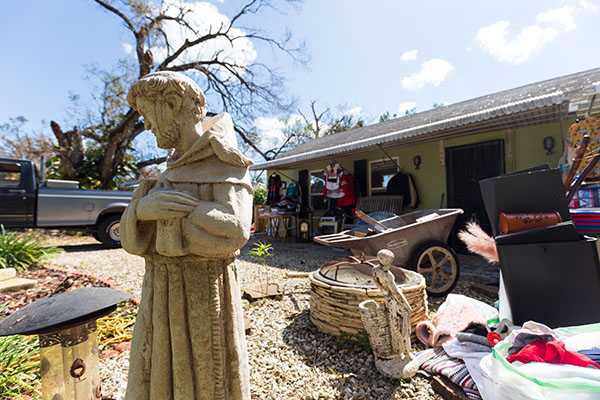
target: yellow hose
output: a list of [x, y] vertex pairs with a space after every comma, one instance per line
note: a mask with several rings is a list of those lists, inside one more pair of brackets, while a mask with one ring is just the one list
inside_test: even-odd
[[119, 343], [132, 340], [131, 339], [136, 316], [131, 314], [129, 315], [122, 315], [114, 316], [110, 315], [102, 318], [97, 321], [98, 341], [101, 348], [105, 348], [109, 344]]

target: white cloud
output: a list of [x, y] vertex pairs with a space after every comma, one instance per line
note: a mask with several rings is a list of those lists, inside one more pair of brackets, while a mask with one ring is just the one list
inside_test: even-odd
[[563, 0], [562, 3], [576, 4], [581, 10], [585, 10], [593, 12], [596, 12], [599, 8], [595, 5], [586, 0]]
[[404, 89], [415, 90], [422, 88], [427, 84], [431, 84], [438, 87], [445, 79], [449, 73], [453, 70], [453, 66], [447, 61], [439, 58], [435, 58], [422, 63], [420, 71], [412, 75], [402, 79], [402, 85]]
[[571, 4], [539, 13], [535, 17], [535, 23], [526, 26], [517, 33], [509, 31], [511, 22], [506, 20], [497, 22], [482, 28], [478, 31], [475, 38], [481, 47], [493, 57], [500, 61], [506, 61], [513, 64], [523, 63], [539, 52], [543, 47], [554, 40], [562, 33], [577, 29], [576, 17], [582, 10], [596, 12], [598, 7], [584, 0], [574, 1], [563, 2]]
[[575, 29], [577, 26], [574, 20], [575, 14], [576, 11], [574, 7], [568, 6], [563, 6], [565, 7], [552, 9], [546, 12], [540, 13], [535, 17], [537, 24], [545, 24], [558, 26], [562, 25], [563, 31], [569, 31]]
[[363, 111], [362, 107], [358, 106], [345, 110], [342, 112], [344, 115], [349, 115], [354, 117], [358, 117], [362, 116], [363, 112]]
[[259, 133], [260, 145], [261, 150], [266, 151], [273, 149], [278, 149], [285, 141], [286, 137], [283, 131], [286, 126], [284, 122], [277, 118], [273, 118], [259, 117], [254, 121], [254, 125]]
[[[277, 118], [260, 117], [254, 120], [254, 127], [256, 128], [259, 139], [258, 147], [264, 152], [268, 152], [270, 150], [277, 151], [285, 143], [288, 138], [288, 136], [298, 124], [302, 125], [304, 124], [304, 120], [302, 116], [298, 114], [292, 114], [284, 120]], [[254, 150], [251, 150], [245, 155], [256, 161], [263, 159]], [[271, 152], [269, 155], [274, 156]]]
[[[180, 0], [166, 0], [162, 5], [162, 10], [167, 16], [176, 17], [182, 7], [189, 10], [186, 16], [186, 20], [197, 33], [182, 27], [174, 21], [164, 20], [162, 29], [166, 34], [173, 49], [177, 49], [184, 43], [186, 39], [192, 41], [205, 34], [217, 31], [221, 26], [226, 27], [230, 24], [229, 18], [223, 14], [212, 4], [204, 2], [191, 3]], [[222, 37], [206, 42], [201, 46], [195, 46], [185, 51], [176, 60], [184, 63], [211, 58], [220, 51], [220, 60], [229, 62], [243, 67], [252, 63], [257, 58], [257, 53], [251, 41], [245, 37], [245, 32], [236, 28], [231, 28], [229, 37], [239, 37], [232, 43], [227, 38]], [[156, 63], [161, 63], [167, 56], [167, 50], [166, 46], [151, 48]], [[230, 72], [220, 69], [221, 76], [225, 79], [231, 76]], [[243, 72], [240, 67], [239, 72]]]
[[131, 44], [127, 43], [122, 43], [123, 48], [126, 54], [131, 54], [133, 50], [133, 46]]
[[398, 110], [397, 112], [398, 116], [402, 116], [406, 115], [406, 113], [416, 108], [417, 103], [415, 102], [403, 102], [398, 106]]
[[539, 51], [545, 44], [554, 40], [560, 32], [557, 28], [553, 27], [544, 28], [537, 25], [531, 25], [521, 30], [514, 39], [510, 40], [508, 29], [510, 25], [510, 21], [501, 21], [480, 29], [476, 35], [476, 39], [484, 49], [492, 56], [500, 61], [507, 61], [513, 64], [518, 64], [527, 61], [531, 56]]
[[417, 59], [417, 54], [418, 50], [414, 49], [416, 50], [405, 51], [400, 57], [402, 61], [412, 61]]

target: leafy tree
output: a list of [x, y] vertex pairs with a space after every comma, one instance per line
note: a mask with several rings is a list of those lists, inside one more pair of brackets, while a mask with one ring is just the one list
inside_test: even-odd
[[[77, 111], [77, 115], [81, 116], [72, 130], [64, 131], [57, 122], [51, 121], [52, 131], [58, 143], [56, 150], [61, 166], [54, 172], [58, 176], [81, 181], [92, 186], [103, 187], [115, 186], [114, 177], [136, 168], [136, 164], [131, 155], [131, 142], [145, 129], [140, 114], [129, 107], [125, 98], [131, 84], [150, 72], [161, 71], [187, 72], [203, 89], [209, 100], [209, 116], [224, 111], [232, 113], [237, 125], [236, 130], [245, 146], [249, 146], [266, 159], [266, 155], [256, 146], [257, 135], [245, 128], [260, 113], [289, 109], [292, 103], [283, 98], [282, 78], [272, 68], [257, 60], [254, 43], [261, 42], [270, 46], [275, 52], [286, 54], [299, 63], [305, 62], [302, 46], [293, 47], [289, 33], [283, 39], [276, 39], [256, 29], [241, 26], [250, 17], [268, 8], [275, 9], [269, 0], [250, 0], [229, 18], [218, 12], [215, 6], [207, 3], [188, 3], [182, 0], [163, 0], [159, 6], [150, 0], [93, 0], [99, 8], [121, 20], [134, 42], [135, 61], [122, 60], [113, 70], [107, 71], [94, 67], [90, 69], [91, 76], [99, 79], [94, 98], [99, 105], [98, 110]], [[138, 168], [164, 161], [164, 157], [137, 162]], [[74, 95], [72, 101], [77, 106], [80, 99]], [[295, 0], [281, 1], [294, 4]]]
[[47, 160], [55, 154], [54, 146], [51, 140], [42, 133], [25, 133], [22, 129], [27, 120], [24, 116], [19, 116], [14, 118], [10, 118], [8, 123], [0, 124], [0, 156], [21, 159], [29, 159], [38, 165], [42, 157]]
[[254, 191], [253, 201], [253, 205], [264, 205], [266, 202], [267, 196], [268, 194], [266, 190], [259, 187], [256, 187]]
[[356, 117], [352, 115], [347, 114], [335, 119], [329, 128], [326, 133], [328, 135], [346, 131], [348, 130], [357, 128], [365, 126], [365, 124], [363, 120]]
[[395, 113], [391, 114], [389, 113], [391, 112], [387, 111], [379, 117], [379, 122], [384, 122], [393, 119], [397, 118], [399, 116]]

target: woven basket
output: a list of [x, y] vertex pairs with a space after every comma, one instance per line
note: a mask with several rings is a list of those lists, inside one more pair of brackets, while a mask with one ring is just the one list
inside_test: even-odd
[[[362, 302], [366, 300], [374, 300], [380, 305], [383, 301], [383, 296], [378, 288], [369, 289], [343, 286], [336, 286], [325, 283], [315, 278], [319, 271], [314, 271], [308, 276], [311, 283], [310, 300], [310, 318], [320, 331], [335, 336], [339, 336], [345, 333], [352, 336], [358, 335], [365, 330], [362, 323], [358, 306]], [[413, 337], [415, 337], [415, 328], [418, 323], [426, 319], [428, 311], [425, 280], [423, 276], [413, 271], [402, 269], [409, 279], [404, 283], [397, 286], [404, 294], [412, 308], [411, 317], [411, 325]]]

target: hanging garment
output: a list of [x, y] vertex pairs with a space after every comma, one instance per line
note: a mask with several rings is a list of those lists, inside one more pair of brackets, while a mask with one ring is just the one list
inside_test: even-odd
[[417, 207], [419, 202], [415, 184], [414, 183], [412, 176], [408, 173], [409, 184], [410, 198], [411, 200], [409, 204], [412, 208], [416, 208]]
[[324, 196], [338, 199], [344, 196], [344, 192], [340, 187], [341, 182], [341, 178], [343, 175], [343, 168], [339, 164], [334, 162], [328, 165], [323, 171], [325, 181], [324, 192]]
[[326, 184], [326, 188], [329, 190], [334, 190], [339, 188], [340, 178], [343, 172], [343, 168], [337, 163], [335, 162], [328, 165], [323, 171], [324, 176]]
[[290, 183], [287, 187], [285, 195], [285, 197], [288, 197], [294, 199], [298, 196], [298, 187], [294, 182], [290, 182]]
[[418, 195], [411, 175], [401, 172], [400, 171], [389, 180], [386, 190], [386, 195], [402, 195], [404, 199], [403, 200], [404, 205], [410, 206], [414, 209], [418, 204]]
[[281, 179], [280, 175], [274, 173], [269, 177], [268, 184], [268, 192], [266, 204], [272, 206], [279, 202], [280, 198]]
[[341, 178], [340, 188], [341, 188], [344, 194], [343, 196], [339, 198], [338, 203], [338, 207], [346, 207], [355, 205], [354, 180], [353, 176], [350, 174], [344, 174]]

